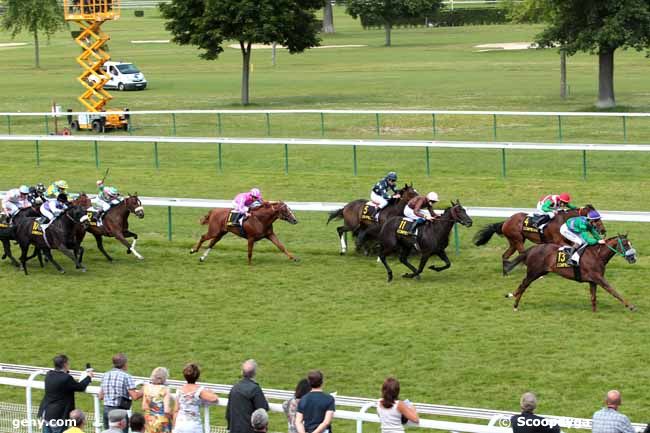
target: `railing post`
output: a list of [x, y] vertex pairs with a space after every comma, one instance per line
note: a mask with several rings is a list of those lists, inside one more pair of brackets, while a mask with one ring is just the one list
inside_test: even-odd
[[[361, 407], [359, 411], [361, 415], [362, 414], [367, 413], [368, 409], [374, 406], [376, 404], [372, 402], [368, 402]], [[356, 433], [363, 433], [363, 421], [360, 417], [356, 422]]]
[[325, 135], [325, 128], [324, 117], [324, 113], [321, 112], [320, 114], [321, 128], [321, 137], [324, 137]]
[[172, 241], [172, 207], [168, 205], [168, 241]]
[[44, 125], [45, 135], [49, 135], [49, 126], [48, 117], [46, 114], [44, 117]]
[[288, 145], [286, 142], [284, 145], [284, 156], [285, 162], [284, 160], [285, 175], [288, 175], [289, 168], [288, 149]]
[[586, 180], [587, 178], [587, 162], [586, 149], [583, 149], [582, 153], [583, 171], [583, 180]]
[[506, 151], [505, 147], [501, 149], [501, 159], [502, 173], [502, 177], [505, 178], [507, 177], [506, 162]]
[[627, 135], [626, 120], [626, 116], [623, 116], [622, 118], [623, 132], [623, 136], [624, 144], [627, 144]]
[[493, 141], [497, 142], [497, 115], [495, 114], [493, 114]]
[[558, 142], [560, 143], [564, 142], [563, 141], [562, 120], [560, 115], [557, 116], [558, 122]]
[[210, 425], [210, 406], [206, 404], [205, 406], [204, 404], [204, 433], [210, 433], [211, 430]]
[[380, 136], [381, 132], [380, 131], [380, 117], [379, 113], [376, 113], [376, 135], [379, 136]]
[[222, 155], [222, 143], [218, 143], [218, 165], [219, 171], [223, 172]]
[[176, 136], [176, 117], [175, 113], [173, 113], [171, 114], [172, 118], [172, 136]]
[[357, 176], [357, 146], [355, 145], [353, 145], [353, 172], [354, 176]]
[[8, 135], [11, 135], [11, 116], [9, 115], [7, 115], [7, 127]]
[[270, 117], [270, 113], [266, 113], [266, 122], [267, 136], [271, 136], [271, 128]]
[[460, 253], [460, 245], [458, 229], [458, 224], [456, 223], [454, 223], [454, 235], [455, 247], [455, 251], [456, 255], [459, 255]]
[[94, 427], [95, 433], [100, 433], [103, 429], [102, 415], [101, 414], [100, 407], [101, 407], [98, 396], [97, 394], [93, 394], [94, 414], [95, 419], [94, 423]]
[[95, 162], [96, 168], [99, 168], [100, 164], [99, 159], [98, 147], [98, 143], [97, 140], [94, 140], [94, 152]]
[[26, 411], [27, 429], [28, 433], [33, 433], [32, 405], [32, 383], [37, 376], [45, 373], [44, 371], [38, 370], [30, 374], [27, 380], [26, 391]]
[[437, 132], [436, 129], [436, 120], [435, 113], [432, 113], [432, 128], [433, 138], [435, 141]]
[[36, 140], [35, 143], [36, 159], [36, 163], [37, 167], [40, 167], [40, 151], [39, 140]]
[[426, 172], [427, 176], [430, 176], [430, 151], [429, 146], [426, 146], [425, 149], [426, 167]]
[[158, 169], [160, 168], [159, 160], [158, 147], [158, 143], [156, 142], [154, 142], [154, 156], [155, 168]]

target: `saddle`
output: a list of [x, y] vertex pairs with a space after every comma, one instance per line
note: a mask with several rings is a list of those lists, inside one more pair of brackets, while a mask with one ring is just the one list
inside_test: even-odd
[[9, 218], [5, 215], [4, 214], [0, 214], [0, 229], [5, 229], [10, 227], [11, 226], [11, 222]]
[[45, 217], [41, 217], [36, 219], [32, 222], [31, 234], [39, 236], [43, 236], [44, 235], [44, 231], [42, 225], [44, 220], [42, 219]]
[[379, 211], [379, 209], [375, 203], [371, 201], [367, 201], [362, 210], [361, 217], [361, 221], [376, 222], [376, 216]]
[[234, 227], [239, 228], [240, 234], [242, 237], [246, 237], [246, 233], [243, 226], [243, 220], [241, 225], [239, 221], [242, 215], [242, 213], [231, 210], [228, 215], [226, 225], [226, 227]]
[[396, 230], [396, 235], [404, 237], [409, 237], [409, 238], [417, 236], [417, 230], [418, 222], [417, 220], [413, 221], [407, 218], [402, 218]]
[[[569, 262], [570, 258], [574, 251], [571, 247], [563, 246], [558, 249], [556, 257], [556, 268], [572, 268], [574, 272], [574, 277], [576, 281], [582, 281], [581, 276], [580, 265], [573, 265]], [[579, 255], [582, 255], [583, 250]]]

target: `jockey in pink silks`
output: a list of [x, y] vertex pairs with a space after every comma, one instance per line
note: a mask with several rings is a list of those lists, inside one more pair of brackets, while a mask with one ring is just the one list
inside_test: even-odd
[[257, 188], [252, 188], [249, 192], [239, 193], [235, 198], [232, 203], [232, 207], [235, 211], [240, 213], [239, 224], [243, 226], [244, 219], [250, 215], [250, 209], [253, 205], [257, 203], [261, 204], [263, 200], [260, 190]]

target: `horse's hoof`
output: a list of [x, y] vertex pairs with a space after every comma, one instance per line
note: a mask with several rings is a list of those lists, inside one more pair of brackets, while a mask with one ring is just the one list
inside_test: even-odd
[[414, 277], [414, 274], [408, 273], [406, 273], [401, 276], [404, 278], [409, 278], [409, 279]]
[[628, 307], [629, 310], [632, 311], [636, 311], [636, 307], [632, 304], [631, 303]]
[[83, 273], [86, 273], [87, 272], [87, 268], [86, 267], [82, 267], [81, 269], [80, 267], [80, 271]]
[[392, 280], [393, 279], [393, 275], [391, 274], [389, 274], [387, 278], [387, 282], [390, 283]]
[[63, 269], [62, 269], [58, 271], [60, 272], [58, 273], [65, 274], [65, 270]]
[[505, 296], [505, 298], [512, 298], [515, 296], [511, 293], [507, 293]]
[[292, 260], [292, 261], [298, 263], [296, 262], [300, 262], [300, 259], [297, 257], [293, 257], [289, 259]]
[[192, 254], [196, 253], [197, 251], [193, 249], [190, 249], [189, 253]]
[[518, 308], [514, 307], [516, 308], [513, 308], [513, 312], [518, 312]]
[[199, 260], [201, 263], [205, 262], [205, 257], [200, 257]]
[[415, 274], [414, 278], [417, 280], [420, 280], [421, 276], [420, 278], [420, 274]]

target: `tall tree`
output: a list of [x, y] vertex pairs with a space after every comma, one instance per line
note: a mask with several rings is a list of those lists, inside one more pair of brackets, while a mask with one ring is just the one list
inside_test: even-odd
[[348, 0], [346, 11], [355, 19], [360, 17], [363, 22], [381, 23], [385, 30], [385, 46], [391, 46], [391, 33], [393, 25], [402, 18], [415, 18], [422, 17], [423, 21], [426, 16], [432, 17], [441, 6], [442, 0]]
[[323, 24], [322, 29], [323, 33], [331, 34], [335, 33], [334, 25], [333, 12], [332, 0], [326, 0], [325, 5], [323, 11]]
[[559, 46], [570, 56], [579, 51], [584, 51], [598, 54], [599, 62], [599, 79], [597, 107], [610, 108], [615, 106], [614, 79], [614, 54], [617, 49], [633, 48], [639, 51], [650, 48], [650, 0], [543, 0], [548, 8], [550, 20], [545, 30], [535, 38], [540, 46], [550, 47]]
[[195, 45], [204, 51], [199, 56], [207, 60], [215, 60], [223, 50], [223, 44], [228, 40], [238, 41], [242, 56], [242, 72], [241, 101], [243, 105], [249, 105], [249, 88], [250, 66], [252, 45], [256, 43], [269, 44], [276, 43], [286, 46], [291, 54], [299, 53], [310, 47], [318, 46], [320, 40], [318, 36], [320, 25], [314, 13], [324, 6], [324, 0], [174, 0], [160, 4], [163, 17], [167, 19], [166, 28], [172, 33], [174, 42], [183, 45]]
[[5, 0], [2, 4], [5, 9], [4, 15], [2, 17], [1, 24], [4, 29], [10, 31], [13, 38], [21, 32], [26, 31], [33, 35], [35, 50], [35, 64], [36, 68], [40, 68], [40, 55], [39, 32], [45, 34], [48, 39], [58, 30], [65, 27], [65, 23], [63, 9], [57, 0]]

